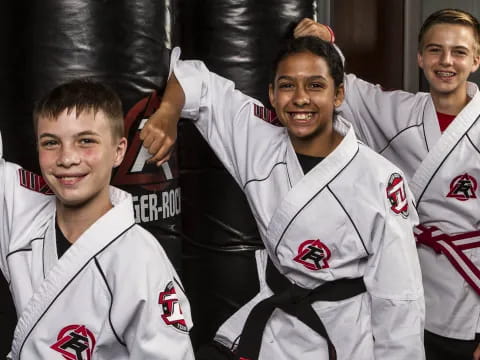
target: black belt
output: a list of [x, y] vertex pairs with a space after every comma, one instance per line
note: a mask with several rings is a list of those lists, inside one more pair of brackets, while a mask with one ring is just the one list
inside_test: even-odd
[[337, 360], [336, 351], [321, 320], [310, 304], [316, 301], [339, 301], [353, 297], [366, 291], [365, 285], [362, 278], [348, 279], [341, 279], [325, 283], [313, 289], [306, 289], [292, 283], [280, 273], [269, 259], [267, 264], [266, 277], [267, 283], [274, 295], [258, 303], [252, 310], [247, 319], [242, 332], [237, 350], [236, 358], [240, 360], [258, 360], [264, 330], [269, 319], [274, 310], [278, 308], [298, 319], [318, 333], [327, 341], [330, 360]]

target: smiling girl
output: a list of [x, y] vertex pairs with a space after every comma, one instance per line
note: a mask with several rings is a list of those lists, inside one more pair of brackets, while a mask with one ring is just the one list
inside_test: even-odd
[[246, 194], [266, 249], [256, 253], [260, 292], [221, 326], [213, 344], [199, 351], [199, 359], [334, 359], [424, 359], [422, 339], [424, 309], [420, 270], [416, 254], [412, 228], [417, 218], [408, 188], [399, 169], [358, 142], [350, 124], [334, 113], [343, 100], [343, 66], [339, 56], [331, 44], [312, 37], [304, 37], [291, 41], [280, 52], [274, 65], [275, 76], [269, 88], [269, 97], [283, 128], [262, 121], [267, 111], [262, 104], [236, 90], [232, 82], [210, 72], [201, 61], [178, 61], [179, 51], [174, 51], [171, 59], [173, 71], [160, 107], [147, 123], [141, 135], [157, 163], [163, 161], [176, 136], [176, 125], [180, 114], [191, 119]]

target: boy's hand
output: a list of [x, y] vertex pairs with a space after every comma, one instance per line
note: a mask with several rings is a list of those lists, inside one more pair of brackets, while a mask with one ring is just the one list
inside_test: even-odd
[[313, 20], [308, 18], [304, 18], [294, 29], [294, 37], [296, 38], [304, 36], [313, 36], [318, 37], [323, 40], [329, 42], [333, 43], [335, 39], [334, 40], [334, 35], [332, 30], [326, 25], [318, 23]]

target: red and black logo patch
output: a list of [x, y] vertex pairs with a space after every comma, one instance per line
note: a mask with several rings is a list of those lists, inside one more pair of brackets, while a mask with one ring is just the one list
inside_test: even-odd
[[54, 194], [41, 176], [27, 170], [23, 169], [18, 169], [19, 177], [19, 181], [20, 185], [30, 190], [47, 195], [52, 195]]
[[281, 124], [275, 112], [268, 109], [264, 107], [254, 104], [254, 116], [255, 116], [265, 121], [274, 125], [281, 126]]
[[477, 182], [475, 178], [471, 176], [467, 173], [455, 177], [452, 181], [450, 185], [450, 190], [446, 197], [454, 198], [460, 201], [466, 201], [470, 199], [477, 198], [476, 194], [477, 186]]
[[92, 354], [95, 347], [96, 341], [92, 332], [83, 325], [70, 325], [63, 328], [59, 333], [57, 337], [57, 342], [50, 346], [50, 348], [60, 353], [66, 360], [89, 360], [92, 358]]
[[160, 293], [159, 298], [159, 303], [162, 307], [163, 313], [162, 318], [167, 325], [172, 326], [176, 329], [183, 332], [188, 332], [188, 330], [184, 316], [180, 306], [179, 300], [177, 295], [172, 281], [170, 281], [167, 285], [164, 291]]
[[391, 205], [391, 209], [395, 214], [399, 214], [406, 218], [409, 215], [408, 210], [408, 200], [406, 194], [404, 181], [402, 176], [398, 173], [394, 173], [390, 176], [386, 190], [387, 197]]
[[299, 247], [297, 256], [295, 256], [294, 260], [310, 270], [318, 270], [330, 267], [329, 266], [328, 261], [331, 255], [331, 252], [327, 246], [317, 239], [318, 240], [308, 240], [303, 242]]

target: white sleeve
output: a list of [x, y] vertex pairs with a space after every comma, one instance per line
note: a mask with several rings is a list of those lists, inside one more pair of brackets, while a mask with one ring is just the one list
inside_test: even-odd
[[[153, 236], [135, 233], [135, 240], [131, 242], [136, 248], [128, 250], [133, 256], [126, 254], [120, 264], [108, 272], [107, 278], [112, 290], [111, 323], [118, 340], [128, 349], [129, 359], [134, 360], [194, 360], [194, 355], [189, 333], [193, 325], [190, 312], [190, 306], [185, 294], [181, 283], [166, 254]], [[144, 236], [149, 237], [150, 241], [145, 242]]]
[[[10, 247], [11, 230], [13, 225], [13, 218], [12, 214], [15, 206], [15, 195], [19, 191], [15, 188], [17, 177], [17, 166], [8, 162], [3, 159], [3, 145], [0, 133], [0, 205], [0, 219], [1, 223], [0, 236], [0, 270], [9, 284], [11, 281], [7, 263], [7, 257]], [[17, 205], [20, 209], [20, 204]]]
[[424, 101], [428, 94], [424, 93], [413, 94], [403, 91], [386, 91], [379, 85], [374, 85], [356, 77], [353, 73], [344, 76], [345, 96], [344, 102], [338, 109], [341, 115], [353, 124], [358, 137], [370, 147], [378, 152], [385, 148], [393, 137], [410, 126], [417, 125], [423, 111]]
[[[407, 218], [392, 211], [390, 203], [385, 196], [385, 209], [386, 213], [383, 226], [378, 227], [384, 230], [374, 234], [373, 243], [374, 254], [370, 257], [364, 279], [372, 304], [371, 318], [374, 340], [375, 359], [416, 360], [425, 359], [423, 340], [425, 309], [421, 274], [415, 242], [413, 235], [413, 226], [417, 223], [418, 219], [412, 200], [409, 201], [408, 214]], [[413, 198], [405, 182], [405, 190], [409, 200]]]
[[235, 84], [231, 81], [209, 71], [202, 61], [184, 61], [178, 60], [179, 50], [172, 52], [171, 68], [185, 93], [185, 103], [182, 113], [182, 117], [195, 120], [195, 125], [226, 168], [240, 185], [244, 185], [247, 170], [254, 157], [264, 149], [272, 148], [271, 143], [279, 140], [277, 135], [284, 129], [270, 124], [254, 114], [258, 111], [267, 111], [260, 102], [235, 89]]
[[10, 282], [10, 276], [8, 272], [8, 268], [6, 262], [6, 256], [8, 252], [9, 230], [6, 213], [6, 203], [5, 199], [6, 183], [6, 163], [3, 157], [3, 145], [1, 136], [0, 132], [0, 199], [1, 203], [0, 208], [0, 218], [1, 222], [0, 237], [0, 269], [7, 281]]
[[[7, 263], [7, 256], [12, 249], [11, 243], [13, 242], [24, 234], [34, 230], [34, 221], [39, 215], [51, 199], [51, 192], [42, 177], [38, 175], [23, 169], [19, 166], [13, 163], [8, 162], [2, 157], [0, 160], [0, 217], [1, 224], [0, 235], [0, 268], [7, 281], [11, 282], [9, 270]], [[0, 155], [3, 151], [0, 136]], [[25, 244], [14, 244], [14, 247], [21, 247]]]

